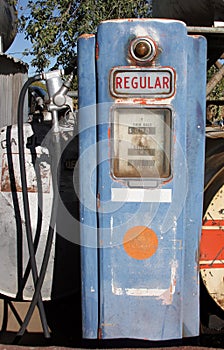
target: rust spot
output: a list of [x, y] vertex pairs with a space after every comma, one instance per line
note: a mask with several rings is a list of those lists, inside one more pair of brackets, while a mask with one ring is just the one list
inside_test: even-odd
[[218, 305], [220, 305], [220, 306], [224, 311], [224, 298], [221, 299], [213, 295], [211, 296], [216, 300], [217, 300]]
[[83, 34], [79, 36], [79, 38], [88, 39], [96, 36], [93, 34]]
[[[9, 173], [8, 163], [6, 154], [4, 154], [2, 160], [1, 184], [1, 192], [11, 192], [11, 185]], [[36, 175], [32, 164], [28, 161], [26, 162], [27, 182], [27, 191], [31, 193], [35, 193], [39, 190], [37, 188], [37, 184]], [[43, 193], [50, 193], [50, 166], [42, 163], [40, 165], [40, 170], [42, 182], [42, 189]], [[21, 182], [20, 178], [21, 178], [19, 166], [19, 161], [17, 153], [13, 153], [14, 171], [15, 184], [17, 192], [22, 192]]]
[[173, 177], [172, 175], [168, 180], [163, 181], [162, 184], [165, 185], [172, 181]]
[[97, 41], [96, 46], [95, 52], [96, 58], [97, 61], [99, 57], [99, 45]]
[[177, 264], [174, 260], [172, 263], [171, 270], [171, 278], [170, 287], [166, 290], [164, 292], [158, 299], [161, 299], [163, 305], [168, 305], [172, 304], [173, 298], [174, 292], [175, 294], [176, 280], [176, 276]]
[[97, 193], [97, 208], [100, 208], [100, 193]]
[[98, 339], [102, 339], [102, 328], [99, 328], [98, 331]]
[[[136, 99], [138, 98], [132, 100], [134, 101], [132, 102], [137, 103], [142, 105], [146, 105], [150, 103], [149, 102], [147, 99], [140, 98]], [[151, 104], [151, 101], [150, 102]]]

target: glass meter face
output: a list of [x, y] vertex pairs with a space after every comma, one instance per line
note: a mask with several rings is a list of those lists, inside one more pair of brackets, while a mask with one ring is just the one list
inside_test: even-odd
[[111, 165], [113, 178], [134, 179], [146, 178], [155, 179], [168, 179], [171, 175], [171, 141], [172, 119], [171, 110], [167, 108], [115, 107], [112, 112], [112, 147], [113, 153]]

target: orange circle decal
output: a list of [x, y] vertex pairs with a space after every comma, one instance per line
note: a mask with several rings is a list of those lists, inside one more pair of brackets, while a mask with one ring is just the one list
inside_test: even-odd
[[123, 241], [123, 246], [126, 253], [131, 257], [138, 260], [143, 260], [151, 257], [157, 251], [158, 245], [158, 238], [155, 232], [151, 229], [145, 226], [135, 226], [128, 230], [124, 236]]

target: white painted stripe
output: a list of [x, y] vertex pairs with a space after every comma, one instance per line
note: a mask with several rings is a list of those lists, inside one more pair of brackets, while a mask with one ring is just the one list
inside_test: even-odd
[[115, 287], [112, 282], [112, 293], [116, 295], [120, 295], [139, 296], [144, 296], [155, 297], [159, 297], [164, 294], [167, 290], [168, 289], [156, 289], [138, 288], [127, 288]]
[[112, 187], [111, 192], [112, 201], [117, 202], [145, 202], [170, 203], [172, 200], [172, 190], [170, 189], [150, 189], [128, 188], [113, 188]]
[[223, 261], [221, 260], [200, 260], [199, 263], [201, 265], [208, 265], [210, 264], [212, 268], [213, 263], [214, 264], [218, 264], [222, 265], [223, 263]]
[[154, 296], [158, 297], [165, 293], [168, 290], [166, 289], [154, 289], [138, 288], [140, 289], [134, 288], [127, 288], [126, 290], [125, 288], [126, 295], [135, 296]]
[[203, 225], [202, 228], [204, 230], [224, 230], [224, 226], [217, 226], [219, 225], [209, 226]]

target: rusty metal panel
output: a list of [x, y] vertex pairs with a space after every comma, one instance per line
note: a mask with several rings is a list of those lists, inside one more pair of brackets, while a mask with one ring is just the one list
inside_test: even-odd
[[[20, 293], [20, 299], [27, 300], [31, 300], [34, 292], [34, 287], [32, 277], [30, 273], [23, 292], [19, 290], [29, 259], [29, 253], [27, 244], [26, 235], [21, 188], [20, 169], [19, 165], [18, 150], [17, 125], [13, 125], [15, 126], [2, 128], [0, 135], [0, 213], [0, 224], [1, 228], [0, 235], [0, 293], [7, 296], [15, 298]], [[42, 221], [42, 228], [36, 256], [37, 264], [38, 268], [40, 268], [46, 243], [47, 236], [50, 217], [50, 210], [52, 202], [53, 194], [50, 168], [49, 153], [47, 149], [39, 146], [37, 149], [37, 158], [36, 165], [39, 169], [42, 182], [42, 188], [43, 202], [41, 208], [43, 216]], [[30, 206], [31, 223], [32, 227], [33, 237], [35, 237], [37, 221], [38, 221], [38, 196], [37, 192], [40, 192], [40, 188], [37, 183], [37, 177], [31, 154], [29, 149], [25, 148], [26, 150], [25, 156], [27, 177], [28, 191]], [[54, 248], [55, 242], [53, 242], [51, 253], [45, 279], [42, 290], [43, 299], [50, 299], [51, 295], [54, 260]], [[25, 140], [33, 134], [32, 127], [28, 124], [24, 124], [24, 138]], [[19, 256], [20, 252], [22, 255], [22, 261]]]
[[[3, 153], [2, 158], [2, 162], [1, 185], [1, 192], [11, 192], [11, 184], [9, 175], [9, 171], [8, 158], [6, 153]], [[34, 172], [34, 168], [30, 157], [26, 162], [27, 180], [27, 189], [29, 193], [38, 193], [38, 186], [36, 176]], [[43, 161], [40, 165], [40, 175], [42, 179], [42, 193], [50, 193], [50, 176], [51, 178], [50, 169], [50, 165]], [[14, 177], [15, 175], [16, 192], [22, 192], [20, 177], [19, 164], [19, 153], [13, 153], [12, 155], [14, 166], [15, 172]], [[41, 154], [37, 154], [37, 157], [40, 158]]]

